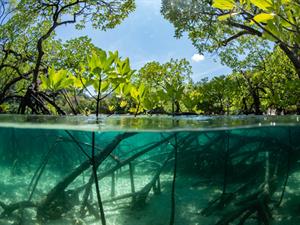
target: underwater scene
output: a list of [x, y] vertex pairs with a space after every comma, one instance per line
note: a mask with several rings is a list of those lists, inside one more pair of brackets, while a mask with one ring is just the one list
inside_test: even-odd
[[300, 225], [300, 125], [298, 117], [255, 117], [251, 119], [203, 118], [199, 120], [179, 119], [170, 118], [166, 119], [155, 117], [151, 119], [135, 118], [120, 119], [108, 118], [109, 122], [95, 125], [93, 121], [77, 122], [81, 120], [64, 123], [52, 117], [36, 119], [19, 117], [10, 120], [8, 116], [0, 118], [0, 224], [49, 225], [70, 224], [145, 225], [164, 225], [169, 224], [188, 225], [267, 224], [282, 225]]

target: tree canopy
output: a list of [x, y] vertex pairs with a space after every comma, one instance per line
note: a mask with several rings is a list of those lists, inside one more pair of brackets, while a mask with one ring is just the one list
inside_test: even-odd
[[189, 0], [185, 1], [171, 0], [163, 0], [162, 12], [166, 19], [173, 23], [176, 29], [175, 33], [177, 37], [181, 36], [183, 32], [188, 32], [189, 37], [200, 52], [208, 51], [210, 52], [218, 50], [224, 52], [223, 59], [232, 54], [248, 54], [247, 50], [253, 45], [259, 44], [262, 49], [271, 42], [280, 47], [288, 57], [294, 66], [299, 78], [300, 78], [300, 35], [299, 31], [300, 25], [300, 5], [299, 1], [285, 0], [212, 0]]
[[[105, 30], [112, 28], [121, 22], [135, 8], [134, 1], [130, 0], [106, 1], [71, 0], [37, 1], [28, 0], [14, 1], [5, 1], [1, 0], [1, 11], [0, 44], [2, 50], [0, 54], [0, 72], [8, 75], [2, 83], [0, 97], [0, 103], [4, 102], [8, 99], [14, 99], [20, 101], [18, 112], [23, 113], [29, 108], [36, 113], [41, 112], [47, 113], [47, 108], [43, 106], [45, 101], [53, 105], [45, 95], [39, 93], [40, 76], [47, 76], [47, 72], [50, 65], [48, 61], [55, 60], [55, 63], [61, 63], [58, 55], [54, 55], [62, 48], [70, 48], [69, 51], [81, 51], [79, 54], [86, 58], [85, 50], [76, 48], [70, 42], [61, 47], [61, 43], [52, 38], [54, 37], [56, 28], [68, 24], [75, 24], [78, 29], [83, 28], [88, 20], [94, 28]], [[9, 93], [13, 86], [22, 86], [20, 91], [16, 93]], [[88, 43], [91, 48], [89, 40], [80, 38], [74, 42]]]

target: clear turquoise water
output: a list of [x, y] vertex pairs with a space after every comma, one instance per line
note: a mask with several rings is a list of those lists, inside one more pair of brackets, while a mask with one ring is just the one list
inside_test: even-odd
[[[137, 224], [170, 224], [173, 207], [174, 217], [174, 224], [282, 224], [300, 224], [300, 125], [298, 116], [284, 117], [182, 117], [178, 118], [162, 117], [143, 118], [123, 117], [102, 117], [97, 125], [94, 118], [76, 117], [66, 118], [9, 116], [0, 116], [0, 224], [101, 224], [99, 209], [92, 171], [92, 157], [93, 145], [95, 150], [94, 164], [97, 168], [97, 174], [106, 223], [120, 225]], [[95, 144], [91, 141], [94, 132]], [[92, 185], [89, 191], [89, 179]], [[174, 167], [176, 172], [174, 181]]]

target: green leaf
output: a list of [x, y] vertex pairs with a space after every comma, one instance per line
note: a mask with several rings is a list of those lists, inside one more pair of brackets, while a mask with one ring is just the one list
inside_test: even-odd
[[286, 28], [288, 28], [292, 27], [292, 24], [288, 21], [284, 20], [280, 20], [280, 25]]
[[10, 108], [10, 104], [8, 103], [3, 103], [1, 104], [0, 105], [0, 112], [7, 112]]
[[[281, 31], [280, 31], [278, 26], [276, 26], [271, 22], [273, 21], [269, 21], [267, 24], [266, 29], [272, 34], [277, 37], [281, 37], [283, 35]], [[277, 41], [277, 39], [273, 37], [273, 36], [266, 32], [264, 32], [263, 35], [264, 36], [269, 40], [273, 41]]]
[[70, 87], [70, 86], [74, 84], [74, 80], [72, 78], [68, 77], [68, 78], [63, 79], [60, 84], [60, 89], [66, 89]]
[[127, 106], [127, 101], [123, 101], [125, 100], [121, 101], [120, 106], [122, 108], [123, 108]]
[[145, 88], [144, 84], [140, 84], [138, 91], [139, 92], [139, 96], [143, 96], [144, 92], [145, 92]]
[[62, 82], [64, 77], [64, 73], [61, 71], [56, 72], [53, 76], [50, 77], [51, 81], [52, 88], [54, 91], [58, 91], [58, 90], [62, 89], [61, 86], [61, 82]]
[[115, 110], [115, 106], [113, 105], [109, 105], [108, 110], [109, 108], [110, 113], [111, 112]]
[[95, 91], [98, 92], [99, 88], [99, 80], [95, 79], [95, 81], [94, 79], [92, 84]]
[[136, 113], [137, 109], [138, 108], [135, 108], [131, 107], [128, 111], [131, 113]]
[[217, 8], [223, 10], [232, 10], [235, 6], [235, 1], [233, 0], [214, 0], [213, 3], [213, 5], [211, 5], [215, 8]]
[[97, 78], [100, 78], [102, 73], [102, 69], [99, 67], [95, 67], [92, 71], [93, 74], [96, 75]]
[[253, 20], [259, 23], [264, 22], [266, 22], [274, 18], [275, 14], [261, 13], [259, 14], [255, 16], [254, 16]]
[[111, 67], [114, 62], [116, 58], [115, 59], [115, 55], [110, 55], [107, 59], [105, 63], [103, 65], [103, 69], [105, 72], [109, 72], [111, 68]]
[[261, 9], [265, 11], [267, 11], [272, 8], [272, 1], [270, 0], [250, 0], [251, 3]]
[[73, 79], [73, 83], [74, 87], [79, 89], [83, 88], [83, 84], [85, 84], [85, 80], [83, 77], [81, 82], [80, 78], [74, 77], [76, 76], [71, 76], [70, 79]]
[[231, 17], [231, 15], [229, 13], [224, 15], [218, 16], [218, 20], [220, 21], [224, 21]]
[[102, 81], [101, 84], [101, 91], [104, 92], [109, 88], [109, 86], [110, 82], [106, 81]]
[[49, 79], [45, 76], [41, 76], [40, 78], [42, 83], [41, 84], [40, 86], [42, 90], [46, 90], [50, 88], [50, 84]]
[[228, 13], [220, 16], [218, 16], [218, 20], [221, 21], [228, 20], [226, 19], [232, 18], [230, 17], [240, 14], [238, 13]]
[[69, 88], [70, 86], [74, 84], [74, 77], [69, 75], [68, 72], [68, 71], [62, 69], [56, 72], [53, 66], [48, 70], [48, 78], [45, 76], [41, 76], [40, 78], [42, 82], [41, 87], [42, 90], [50, 90], [54, 92], [56, 92], [60, 90]]
[[296, 20], [295, 22], [295, 18], [293, 14], [290, 10], [287, 10], [286, 14], [287, 16], [288, 21], [293, 24], [295, 24]]
[[129, 94], [132, 86], [129, 84], [125, 85], [124, 84], [123, 90], [123, 92], [125, 95]]
[[98, 60], [98, 64], [102, 70], [103, 68], [104, 70], [104, 66], [107, 58], [107, 55], [105, 51], [100, 51], [99, 54]]
[[94, 52], [93, 52], [91, 57], [88, 57], [88, 65], [91, 71], [93, 71], [97, 66], [98, 68], [98, 57], [96, 53]]
[[134, 87], [132, 86], [130, 90], [130, 93], [132, 97], [136, 100], [138, 100], [138, 96], [139, 94], [138, 90]]

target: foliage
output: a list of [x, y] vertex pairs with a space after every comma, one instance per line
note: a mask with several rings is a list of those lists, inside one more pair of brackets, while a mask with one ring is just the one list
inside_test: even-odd
[[[136, 82], [138, 86], [145, 86], [145, 94], [144, 100], [141, 104], [145, 110], [154, 110], [160, 108], [164, 108], [164, 111], [171, 111], [171, 113], [180, 113], [180, 103], [183, 99], [185, 89], [187, 84], [191, 83], [191, 67], [188, 61], [184, 59], [179, 60], [171, 59], [170, 61], [163, 64], [161, 64], [158, 62], [152, 62], [148, 63], [142, 67], [139, 71], [138, 76]], [[165, 107], [169, 103], [171, 106], [171, 110]]]
[[42, 76], [41, 75], [41, 80], [42, 84], [40, 86], [42, 90], [48, 90], [54, 93], [67, 88], [74, 84], [73, 76], [72, 78], [68, 73], [68, 71], [62, 69], [58, 71], [55, 71], [54, 67], [51, 67], [48, 72], [48, 77]]
[[236, 53], [240, 55], [243, 54], [247, 55], [247, 50], [252, 48], [254, 44], [263, 49], [270, 42], [272, 42], [283, 50], [292, 63], [299, 77], [300, 77], [300, 50], [299, 46], [300, 40], [300, 16], [300, 5], [298, 1], [280, 0], [213, 0], [201, 0], [180, 2], [176, 0], [163, 0], [162, 14], [175, 25], [176, 31], [176, 36], [180, 37], [185, 30], [189, 33], [189, 37], [200, 52], [208, 51], [211, 52], [217, 50], [223, 52], [223, 59]]
[[226, 111], [228, 113], [232, 97], [233, 92], [232, 94], [233, 89], [231, 83], [231, 81], [229, 77], [221, 76], [220, 77], [216, 77], [211, 80], [212, 81], [203, 80], [203, 81], [196, 84], [196, 90], [202, 95], [199, 95], [197, 105], [198, 110], [203, 113], [208, 114], [225, 114]]
[[[98, 115], [101, 101], [110, 95], [114, 92], [118, 94], [126, 94], [129, 92], [128, 85], [130, 81], [131, 76], [135, 71], [131, 69], [129, 59], [127, 58], [123, 60], [120, 58], [118, 52], [109, 52], [108, 54], [104, 51], [100, 50], [97, 52], [93, 52], [91, 56], [87, 58], [87, 64], [81, 64], [80, 68], [77, 72], [76, 77], [81, 83], [83, 88], [90, 93], [91, 97], [95, 99], [97, 104], [96, 109], [96, 115]], [[88, 90], [89, 86], [93, 86], [93, 90], [96, 94], [96, 97]]]
[[214, 77], [212, 80], [205, 79], [195, 84], [194, 90], [197, 94], [196, 107], [196, 111], [205, 114], [247, 114], [278, 113], [288, 113], [299, 112], [300, 86], [299, 80], [290, 60], [284, 54], [280, 48], [275, 48], [273, 53], [269, 54], [264, 57], [256, 64], [243, 70], [238, 70], [227, 76]]
[[[0, 29], [0, 77], [2, 85], [0, 95], [0, 104], [8, 101], [15, 100], [19, 101], [19, 113], [24, 113], [29, 110], [33, 113], [47, 113], [47, 109], [46, 105], [49, 104], [58, 109], [58, 105], [54, 106], [55, 102], [49, 102], [50, 97], [39, 93], [39, 78], [44, 79], [44, 84], [47, 76], [48, 67], [54, 64], [56, 69], [74, 69], [74, 64], [85, 57], [90, 49], [97, 49], [90, 42], [90, 40], [84, 37], [75, 39], [64, 44], [59, 40], [55, 40], [55, 31], [58, 27], [70, 24], [74, 24], [79, 29], [84, 27], [88, 20], [94, 28], [104, 30], [113, 28], [123, 20], [135, 7], [133, 0], [104, 1], [82, 0], [84, 1], [73, 0], [35, 1], [31, 0], [11, 1], [5, 1], [1, 0]], [[10, 92], [17, 87], [21, 89], [19, 92]], [[84, 44], [88, 44], [86, 49], [83, 49]], [[62, 53], [67, 53], [67, 56], [62, 57]], [[76, 60], [76, 54], [81, 56]]]

